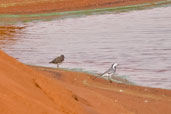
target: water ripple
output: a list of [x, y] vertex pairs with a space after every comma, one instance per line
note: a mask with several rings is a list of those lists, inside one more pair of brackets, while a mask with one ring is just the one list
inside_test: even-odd
[[99, 73], [103, 73], [107, 69], [110, 67], [113, 62], [117, 62], [121, 65], [118, 68], [117, 73], [121, 76], [126, 76], [130, 80], [140, 85], [154, 87], [167, 88], [171, 89], [171, 52], [170, 54], [171, 46], [171, 12], [171, 7], [161, 7], [152, 9], [136, 11], [132, 11], [124, 13], [116, 13], [97, 15], [93, 15], [76, 18], [68, 18], [61, 20], [57, 20], [41, 22], [30, 22], [22, 26], [26, 27], [17, 32], [9, 39], [7, 37], [3, 40], [0, 40], [0, 47], [5, 51], [19, 60], [27, 64], [41, 65], [44, 66], [56, 67], [56, 65], [47, 64], [48, 62], [57, 56], [63, 54], [66, 56], [64, 64], [61, 65], [61, 67], [68, 68], [76, 68]]

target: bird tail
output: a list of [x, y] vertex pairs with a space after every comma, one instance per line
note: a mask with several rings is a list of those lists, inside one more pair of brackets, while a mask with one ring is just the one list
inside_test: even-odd
[[51, 63], [52, 63], [52, 61], [48, 62]]

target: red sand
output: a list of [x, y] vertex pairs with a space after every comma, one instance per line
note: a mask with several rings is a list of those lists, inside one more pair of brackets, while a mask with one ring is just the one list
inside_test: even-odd
[[[1, 51], [0, 52], [0, 114], [171, 114], [171, 90], [158, 89], [113, 83], [109, 83], [108, 81], [101, 79], [93, 80], [91, 75], [75, 72], [66, 71], [58, 69], [47, 68], [39, 67], [30, 67], [23, 64]], [[95, 8], [115, 6], [120, 6], [132, 4], [136, 4], [155, 1], [161, 1], [159, 0], [125, 0], [121, 1], [113, 0], [69, 0], [35, 0], [0, 0], [0, 14], [24, 14], [41, 13], [59, 11], [63, 11]], [[6, 38], [10, 39], [11, 43], [16, 42], [12, 39], [16, 29], [23, 29], [19, 27], [4, 27], [0, 26], [0, 35], [7, 35], [7, 37], [0, 37], [1, 38]]]
[[145, 3], [150, 3], [156, 1], [163, 1], [161, 0], [1, 0], [0, 3], [0, 14], [24, 14], [41, 13], [53, 12], [62, 11], [76, 10], [85, 9], [89, 9], [100, 8], [118, 6], [122, 6], [138, 4]]
[[101, 79], [93, 80], [93, 76], [83, 73], [66, 71], [58, 69], [47, 68], [39, 67], [28, 67], [12, 58], [0, 51], [0, 113], [3, 114], [84, 114], [82, 113], [89, 114], [171, 114], [171, 90], [156, 89], [120, 84], [114, 83], [109, 83], [108, 81]]
[[78, 102], [73, 98], [73, 93], [64, 87], [60, 84], [59, 84], [57, 80], [54, 80], [35, 71], [12, 58], [0, 51], [0, 113], [3, 114], [64, 114], [68, 113], [71, 114], [81, 114], [85, 113]]
[[36, 69], [50, 76], [56, 80], [59, 80], [60, 84], [63, 84], [66, 88], [70, 90], [77, 96], [78, 102], [82, 103], [83, 108], [87, 110], [91, 114], [170, 114], [171, 112], [170, 105], [171, 107], [171, 91], [169, 90], [157, 89], [145, 87], [134, 86], [122, 84], [113, 83], [109, 83], [108, 81], [101, 79], [93, 80], [93, 76], [87, 74], [75, 72], [65, 71], [63, 70], [37, 67], [33, 67]]

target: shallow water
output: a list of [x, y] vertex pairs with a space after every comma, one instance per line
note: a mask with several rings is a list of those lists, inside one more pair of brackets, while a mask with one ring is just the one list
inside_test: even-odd
[[59, 66], [65, 68], [81, 70], [87, 71], [95, 73], [102, 73], [111, 66], [112, 62], [116, 62], [120, 64], [117, 70], [118, 76], [123, 76], [129, 80], [139, 85], [164, 88], [171, 89], [171, 20], [171, 7], [162, 7], [153, 9], [133, 11], [121, 13], [115, 13], [96, 15], [82, 16], [77, 18], [73, 17], [63, 19], [59, 19], [50, 21], [40, 21], [25, 23], [21, 23], [16, 26], [25, 26], [21, 29], [13, 29], [17, 32], [9, 32], [3, 36], [1, 33], [0, 48], [4, 51], [18, 59], [18, 60], [27, 64], [38, 65], [52, 67], [56, 67], [56, 65], [48, 64], [48, 62], [57, 56], [63, 53], [66, 57], [65, 62]]

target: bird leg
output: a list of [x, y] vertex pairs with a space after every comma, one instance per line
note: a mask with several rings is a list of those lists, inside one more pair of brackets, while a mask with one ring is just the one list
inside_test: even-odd
[[108, 79], [110, 83], [112, 83], [111, 76], [108, 76]]
[[59, 65], [57, 63], [57, 68], [59, 68]]

